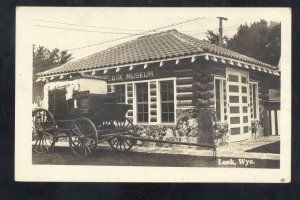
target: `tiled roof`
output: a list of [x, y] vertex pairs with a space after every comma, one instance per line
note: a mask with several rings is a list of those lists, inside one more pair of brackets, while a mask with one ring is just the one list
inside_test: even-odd
[[136, 39], [99, 52], [78, 60], [73, 61], [43, 72], [38, 74], [41, 76], [73, 72], [85, 70], [89, 70], [128, 64], [129, 65], [137, 63], [145, 62], [184, 56], [193, 55], [200, 53], [209, 53], [226, 57], [261, 66], [270, 69], [277, 69], [277, 67], [264, 63], [255, 59], [230, 50], [190, 36], [179, 32], [176, 30], [169, 30], [167, 31], [153, 34], [140, 37]]

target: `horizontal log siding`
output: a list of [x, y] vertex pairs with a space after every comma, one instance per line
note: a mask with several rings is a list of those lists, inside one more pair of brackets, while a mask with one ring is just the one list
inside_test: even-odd
[[187, 93], [178, 93], [177, 96], [177, 100], [192, 100], [193, 96], [193, 93], [185, 94]]
[[152, 106], [151, 105], [157, 105], [158, 101], [157, 103], [157, 92], [158, 86], [156, 81], [150, 81], [150, 106], [149, 105], [150, 109], [150, 121], [154, 123], [157, 122], [157, 106], [154, 107]]
[[193, 100], [193, 85], [192, 85], [194, 81], [193, 77], [194, 71], [192, 65], [188, 65], [190, 66], [184, 66], [187, 67], [183, 69], [179, 69], [174, 71], [174, 75], [176, 76], [176, 88], [177, 96], [176, 94], [177, 105], [177, 109], [183, 109], [187, 107], [191, 107], [194, 106], [193, 103], [192, 98]]
[[[125, 85], [127, 88], [127, 98], [126, 96], [127, 101], [126, 103], [130, 105], [133, 105], [133, 84], [129, 83], [131, 84], [127, 84]], [[133, 109], [129, 109], [126, 115], [127, 115], [128, 118], [132, 121], [133, 121]]]
[[182, 85], [193, 84], [194, 81], [192, 77], [186, 77], [182, 78], [177, 78], [176, 83], [178, 85]]
[[191, 106], [194, 106], [192, 100], [178, 100], [177, 102], [177, 106], [180, 110], [181, 107]]
[[178, 93], [187, 92], [193, 92], [194, 90], [192, 85], [190, 84], [191, 85], [187, 85], [177, 86], [176, 89], [178, 95]]

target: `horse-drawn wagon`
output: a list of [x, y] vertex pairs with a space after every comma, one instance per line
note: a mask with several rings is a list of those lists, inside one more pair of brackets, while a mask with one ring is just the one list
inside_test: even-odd
[[[75, 155], [81, 157], [90, 155], [100, 142], [107, 141], [113, 149], [121, 151], [129, 151], [134, 144], [133, 140], [125, 139], [118, 137], [120, 135], [128, 135], [133, 136], [136, 132], [132, 122], [126, 116], [126, 112], [131, 106], [129, 105], [116, 103], [116, 99], [115, 94], [107, 94], [107, 86], [106, 82], [98, 78], [79, 77], [70, 81], [59, 81], [47, 83], [44, 90], [44, 105], [49, 109], [41, 108], [34, 109], [32, 113], [33, 121], [33, 151], [40, 153], [49, 152], [53, 147], [58, 139], [64, 137], [68, 138], [70, 148]], [[88, 88], [91, 90], [86, 90]]]
[[71, 150], [74, 155], [78, 157], [86, 157], [92, 154], [99, 143], [107, 141], [112, 149], [119, 151], [128, 151], [135, 145], [137, 140], [178, 144], [185, 145], [201, 146], [213, 150], [214, 157], [216, 153], [216, 149], [214, 145], [195, 144], [172, 141], [167, 141], [138, 137], [135, 127], [131, 120], [126, 117], [126, 113], [132, 106], [116, 102], [117, 94], [107, 92], [107, 83], [102, 77], [90, 76], [81, 76], [65, 81], [61, 80], [49, 82], [44, 87], [44, 97], [43, 108], [39, 108], [33, 109], [32, 115], [33, 127], [33, 151], [39, 153], [47, 153], [54, 147], [59, 138], [67, 138]]

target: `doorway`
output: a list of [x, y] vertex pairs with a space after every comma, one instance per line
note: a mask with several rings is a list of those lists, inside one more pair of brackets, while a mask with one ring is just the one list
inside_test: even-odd
[[248, 72], [235, 69], [227, 69], [227, 91], [228, 107], [229, 113], [228, 111], [229, 119], [228, 118], [229, 126], [229, 135], [230, 133], [229, 141], [231, 142], [238, 141], [246, 139], [251, 138], [250, 127], [250, 123], [249, 100], [249, 74]]

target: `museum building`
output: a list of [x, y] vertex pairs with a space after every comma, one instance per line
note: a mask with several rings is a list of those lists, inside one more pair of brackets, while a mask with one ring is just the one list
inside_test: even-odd
[[[83, 58], [40, 73], [37, 81], [45, 81], [49, 83], [63, 79], [71, 79], [76, 76], [91, 77], [106, 77], [108, 85], [107, 91], [116, 93], [118, 103], [132, 104], [132, 109], [127, 112], [127, 116], [142, 131], [149, 132], [144, 135], [155, 134], [162, 137], [167, 134], [182, 137], [196, 137], [198, 133], [198, 118], [199, 108], [209, 108], [214, 114], [216, 123], [227, 124], [229, 141], [237, 141], [251, 138], [252, 122], [261, 120], [261, 106], [268, 110], [269, 100], [269, 92], [275, 93], [280, 91], [280, 72], [277, 66], [273, 66], [214, 44], [185, 35], [175, 30], [168, 31], [142, 36], [134, 40], [118, 45]], [[280, 111], [280, 104], [276, 106], [271, 106], [278, 119]], [[43, 91], [48, 89], [47, 83]], [[268, 127], [264, 127], [266, 132]], [[271, 114], [270, 109], [267, 113]]]

